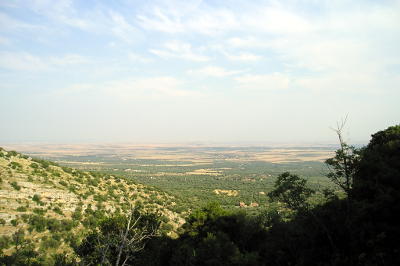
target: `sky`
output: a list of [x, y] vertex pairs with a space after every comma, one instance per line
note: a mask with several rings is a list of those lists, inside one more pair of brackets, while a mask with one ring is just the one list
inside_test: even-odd
[[367, 142], [373, 133], [400, 122], [400, 1], [344, 0], [282, 0], [278, 1], [218, 0], [153, 1], [125, 0], [112, 1], [104, 0], [0, 0], [0, 143], [37, 143], [135, 142], [139, 143], [234, 142], [268, 143], [273, 142], [295, 143], [300, 142], [337, 142], [331, 127], [348, 115], [344, 137], [350, 142]]

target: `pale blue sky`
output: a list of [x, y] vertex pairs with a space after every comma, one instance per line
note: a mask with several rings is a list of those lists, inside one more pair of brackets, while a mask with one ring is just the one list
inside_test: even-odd
[[349, 115], [346, 135], [350, 141], [367, 141], [371, 133], [400, 122], [400, 1], [336, 0], [246, 1], [158, 1], [18, 0], [12, 1], [0, 0], [0, 143], [19, 142], [175, 142], [201, 141], [224, 142], [240, 141], [261, 142], [335, 142], [335, 136], [329, 128], [344, 116]]

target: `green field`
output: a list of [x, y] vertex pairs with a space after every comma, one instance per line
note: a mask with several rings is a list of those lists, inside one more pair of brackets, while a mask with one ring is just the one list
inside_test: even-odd
[[83, 170], [98, 171], [131, 178], [137, 182], [153, 186], [172, 194], [180, 199], [179, 211], [196, 208], [205, 204], [210, 201], [217, 201], [227, 209], [238, 208], [240, 201], [248, 206], [245, 210], [256, 211], [269, 205], [267, 193], [271, 190], [277, 175], [287, 171], [297, 174], [307, 179], [310, 186], [319, 191], [327, 187], [333, 187], [332, 183], [325, 177], [328, 169], [323, 162], [323, 158], [328, 158], [333, 151], [332, 147], [271, 147], [261, 146], [241, 147], [153, 146], [149, 147], [137, 146], [101, 146], [47, 147], [40, 149], [32, 147], [27, 152], [33, 155], [57, 161], [59, 164]]

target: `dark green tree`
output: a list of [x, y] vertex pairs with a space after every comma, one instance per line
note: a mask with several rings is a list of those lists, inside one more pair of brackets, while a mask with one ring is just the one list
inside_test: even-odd
[[297, 210], [304, 210], [309, 208], [308, 198], [312, 195], [315, 191], [310, 188], [306, 186], [307, 181], [297, 175], [286, 172], [277, 177], [273, 190], [268, 194], [272, 201], [280, 201], [286, 204], [290, 209]]
[[375, 201], [379, 200], [400, 199], [400, 125], [396, 125], [372, 135], [372, 138], [370, 142], [361, 152], [362, 158], [355, 174], [353, 194], [359, 200]]

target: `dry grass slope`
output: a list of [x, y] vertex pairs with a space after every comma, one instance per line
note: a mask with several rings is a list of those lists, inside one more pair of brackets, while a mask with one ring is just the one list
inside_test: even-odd
[[[46, 161], [34, 159], [18, 153], [0, 148], [0, 237], [4, 240], [18, 230], [23, 229], [27, 237], [35, 246], [37, 251], [51, 253], [71, 252], [70, 243], [78, 242], [99, 217], [128, 212], [132, 206], [142, 205], [145, 211], [156, 212], [162, 215], [162, 228], [170, 235], [175, 235], [174, 230], [184, 223], [184, 219], [170, 209], [176, 204], [175, 198], [167, 193], [116, 176], [78, 171], [74, 169], [58, 166], [57, 164]], [[6, 254], [12, 252], [12, 246], [3, 250]]]

